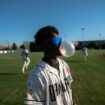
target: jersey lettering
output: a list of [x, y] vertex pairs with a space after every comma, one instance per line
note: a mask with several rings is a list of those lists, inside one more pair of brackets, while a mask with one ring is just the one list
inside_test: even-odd
[[[70, 76], [68, 76], [68, 77], [64, 79], [65, 84], [61, 83], [63, 82], [57, 83], [53, 84], [55, 85], [50, 85], [49, 88], [50, 93], [51, 101], [56, 101], [56, 96], [57, 96], [63, 92], [64, 92], [69, 88], [70, 84], [69, 80], [70, 82]], [[65, 86], [64, 87], [64, 85], [65, 85]]]
[[53, 85], [50, 85], [49, 88], [51, 99], [52, 101], [56, 101], [54, 90], [54, 89]]
[[68, 76], [68, 77], [64, 79], [66, 87], [66, 90], [70, 85], [70, 76]]

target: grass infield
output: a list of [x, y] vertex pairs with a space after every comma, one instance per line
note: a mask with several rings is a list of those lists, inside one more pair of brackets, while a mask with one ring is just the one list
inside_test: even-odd
[[[89, 56], [86, 62], [84, 59], [81, 51], [76, 51], [75, 55], [69, 58], [63, 58], [69, 65], [71, 69], [71, 73], [74, 80], [73, 85], [72, 83], [73, 95], [75, 98], [77, 105], [105, 105], [105, 50], [90, 50], [89, 52]], [[22, 63], [20, 55], [20, 52], [16, 53], [16, 51], [14, 54], [10, 54], [0, 55], [0, 105], [23, 105], [24, 96], [25, 90], [26, 92], [27, 80], [28, 76], [34, 66], [43, 55], [42, 53], [31, 53], [29, 54], [31, 61], [29, 68], [24, 76], [21, 71]]]

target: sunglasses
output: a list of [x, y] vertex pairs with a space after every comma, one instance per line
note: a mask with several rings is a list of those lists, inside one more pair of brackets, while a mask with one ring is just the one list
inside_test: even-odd
[[52, 43], [56, 45], [61, 45], [62, 41], [62, 38], [60, 37], [56, 37], [52, 38]]

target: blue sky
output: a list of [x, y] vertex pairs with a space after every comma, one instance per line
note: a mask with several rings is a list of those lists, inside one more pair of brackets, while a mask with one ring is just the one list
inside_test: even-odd
[[35, 33], [36, 33], [38, 29], [46, 25], [54, 25], [59, 30], [60, 34], [60, 35], [64, 40], [73, 41], [82, 40], [82, 32], [81, 27], [85, 28], [84, 33], [84, 40], [95, 40], [99, 39], [99, 33], [101, 33], [101, 39], [105, 39], [105, 0], [0, 0], [0, 43], [7, 42], [8, 39], [10, 43], [16, 42], [18, 45], [22, 44], [24, 40], [31, 41], [35, 40], [34, 39], [33, 37]]

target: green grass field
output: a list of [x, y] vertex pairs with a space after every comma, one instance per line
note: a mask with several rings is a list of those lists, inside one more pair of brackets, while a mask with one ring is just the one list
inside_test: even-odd
[[[74, 56], [73, 56], [69, 58], [63, 58], [69, 65], [71, 69], [72, 76], [74, 80], [73, 84], [72, 85], [73, 93], [77, 103], [77, 105], [105, 105], [105, 51], [103, 50], [93, 50], [89, 51], [89, 56], [87, 60], [88, 61], [84, 61], [81, 51], [77, 51]], [[31, 64], [25, 75], [23, 75], [21, 71], [22, 63], [20, 55], [20, 53], [16, 53], [12, 54], [0, 55], [0, 105], [23, 105], [24, 96], [25, 90], [26, 92], [27, 80], [28, 76], [31, 70], [36, 63], [43, 55], [42, 53], [30, 53]]]

